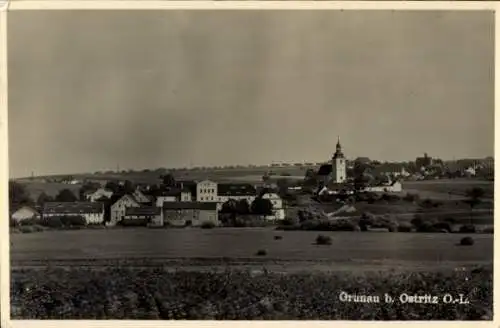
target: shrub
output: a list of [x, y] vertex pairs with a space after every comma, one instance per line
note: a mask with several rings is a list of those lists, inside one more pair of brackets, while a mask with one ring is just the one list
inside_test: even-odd
[[331, 238], [328, 236], [322, 235], [318, 235], [316, 239], [316, 244], [319, 245], [331, 245]]
[[213, 222], [207, 221], [208, 222], [204, 222], [201, 224], [201, 228], [204, 229], [211, 229], [215, 227], [215, 224]]
[[38, 224], [40, 223], [40, 220], [35, 218], [29, 218], [31, 219], [27, 219], [19, 221], [18, 224], [20, 226], [26, 226]]
[[419, 200], [419, 195], [417, 194], [407, 193], [403, 198], [403, 200], [410, 202], [415, 202]]
[[256, 254], [258, 256], [263, 256], [267, 255], [267, 251], [262, 249], [260, 250], [258, 250]]
[[472, 224], [465, 224], [467, 225], [463, 225], [459, 228], [459, 232], [462, 233], [475, 233], [476, 231], [476, 227]]
[[446, 222], [440, 222], [433, 224], [433, 228], [437, 231], [443, 231], [443, 230], [447, 232], [451, 232], [452, 230], [452, 229], [450, 224]]
[[274, 240], [281, 240], [284, 238], [281, 236], [276, 235], [278, 236], [274, 236]]
[[454, 218], [452, 217], [448, 217], [444, 219], [443, 222], [446, 222], [450, 224], [450, 225], [458, 223], [456, 222], [458, 221]]
[[398, 233], [399, 232], [412, 232], [413, 228], [412, 224], [408, 222], [400, 222], [397, 228]]
[[494, 228], [495, 227], [492, 226], [484, 228], [482, 232], [485, 233], [489, 233], [493, 234], [494, 232]]
[[460, 240], [460, 245], [465, 246], [470, 246], [474, 245], [474, 241], [472, 237], [465, 237]]

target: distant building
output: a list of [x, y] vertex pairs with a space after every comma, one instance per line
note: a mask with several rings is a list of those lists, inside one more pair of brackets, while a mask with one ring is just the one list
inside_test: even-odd
[[321, 165], [317, 173], [317, 177], [318, 177], [321, 183], [320, 189], [321, 188], [326, 185], [330, 182], [339, 183], [345, 183], [347, 179], [347, 165], [346, 160], [341, 148], [340, 140], [338, 140], [336, 147], [336, 151], [332, 157], [331, 163]]
[[196, 186], [196, 200], [199, 202], [216, 202], [218, 201], [217, 194], [217, 187], [218, 187], [217, 183], [209, 180], [205, 180], [198, 182]]
[[432, 158], [427, 155], [425, 152], [424, 157], [417, 157], [415, 162], [417, 169], [418, 170], [422, 170], [422, 168], [424, 169], [432, 165]]
[[85, 195], [87, 201], [94, 202], [98, 201], [100, 199], [105, 198], [110, 199], [113, 194], [113, 191], [105, 189], [106, 188], [99, 188], [99, 189], [93, 192], [87, 193]]
[[61, 216], [80, 216], [84, 217], [87, 224], [98, 224], [104, 222], [104, 208], [103, 204], [96, 202], [48, 202], [44, 204], [42, 215], [43, 218]]
[[373, 192], [380, 192], [397, 193], [402, 192], [402, 184], [400, 181], [396, 180], [391, 181], [378, 185], [366, 187], [364, 191]]
[[272, 192], [273, 193], [264, 193], [262, 196], [263, 199], [267, 199], [272, 203], [273, 207], [273, 215], [267, 216], [266, 215], [266, 219], [271, 220], [284, 220], [285, 218], [285, 211], [283, 205], [283, 201], [281, 197], [276, 193]]
[[40, 214], [38, 210], [33, 207], [27, 206], [22, 206], [11, 212], [11, 217], [14, 221], [18, 223], [26, 220], [35, 219], [40, 219]]
[[141, 203], [136, 200], [134, 196], [128, 194], [123, 196], [113, 204], [112, 203], [110, 212], [111, 216], [110, 221], [108, 225], [114, 225], [118, 222], [124, 219], [126, 212], [127, 208], [134, 207], [140, 207]]
[[136, 188], [132, 195], [138, 203], [143, 204], [151, 203], [152, 199], [146, 195], [138, 188]]
[[174, 226], [201, 226], [203, 223], [208, 222], [218, 225], [218, 221], [217, 202], [165, 202], [163, 205], [163, 215], [165, 224], [168, 224]]
[[253, 185], [245, 183], [223, 183], [218, 185], [218, 192], [217, 196], [218, 202], [218, 210], [222, 209], [222, 204], [230, 200], [230, 199], [238, 201], [245, 200], [250, 204], [254, 201], [257, 196], [257, 189]]
[[163, 212], [160, 207], [152, 206], [141, 206], [139, 207], [130, 207], [126, 209], [124, 218], [123, 220], [125, 224], [130, 223], [134, 225], [162, 226], [163, 226], [164, 222], [163, 217]]

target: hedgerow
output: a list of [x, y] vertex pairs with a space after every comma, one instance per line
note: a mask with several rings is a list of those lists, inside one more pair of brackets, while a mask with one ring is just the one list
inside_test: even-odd
[[[356, 274], [344, 273], [328, 273], [282, 274], [267, 272], [255, 274], [250, 271], [205, 272], [191, 271], [169, 272], [162, 268], [137, 269], [116, 267], [99, 270], [75, 268], [68, 269], [14, 270], [11, 276], [11, 315], [13, 319], [207, 319], [230, 320], [280, 319], [365, 320], [492, 320], [492, 267], [465, 271], [396, 273], [390, 272]], [[340, 291], [361, 295], [383, 295], [388, 293], [396, 298], [401, 294], [428, 294], [442, 297], [445, 293], [462, 294], [470, 300], [469, 304], [404, 304], [397, 301], [391, 305], [368, 303], [346, 303], [339, 300]]]

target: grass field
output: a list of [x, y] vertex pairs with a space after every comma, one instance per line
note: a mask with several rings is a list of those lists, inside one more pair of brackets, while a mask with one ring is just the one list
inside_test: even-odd
[[494, 182], [490, 181], [471, 179], [442, 179], [438, 180], [412, 181], [405, 181], [403, 184], [403, 188], [407, 191], [419, 192], [421, 198], [429, 197], [430, 198], [434, 198], [451, 199], [464, 197], [467, 190], [475, 187], [479, 187], [485, 189], [485, 196], [488, 198], [493, 198], [494, 192]]
[[[360, 263], [385, 260], [397, 262], [431, 262], [437, 265], [444, 261], [454, 262], [485, 261], [493, 261], [493, 235], [489, 234], [474, 235], [477, 244], [471, 247], [461, 247], [456, 245], [464, 235], [456, 234], [393, 233], [367, 233], [335, 232], [325, 233], [332, 237], [332, 246], [319, 246], [313, 244], [318, 232], [298, 231], [280, 232], [264, 228], [232, 228], [208, 230], [198, 229], [153, 230], [145, 228], [136, 229], [83, 230], [75, 231], [50, 231], [33, 234], [11, 234], [11, 259], [15, 265], [16, 261], [45, 260], [140, 258], [217, 258], [224, 257], [238, 259], [258, 258], [255, 253], [261, 248], [267, 251], [266, 258], [293, 261], [311, 260], [342, 261], [356, 261]], [[274, 240], [274, 235], [283, 235], [283, 240]]]

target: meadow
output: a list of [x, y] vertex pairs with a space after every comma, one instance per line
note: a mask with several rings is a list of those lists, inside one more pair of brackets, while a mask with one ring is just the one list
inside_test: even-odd
[[[493, 261], [493, 234], [474, 234], [475, 245], [468, 247], [456, 246], [464, 235], [460, 234], [394, 233], [331, 232], [323, 233], [331, 237], [333, 244], [326, 246], [314, 245], [318, 232], [310, 231], [277, 231], [267, 228], [179, 229], [122, 228], [118, 229], [63, 231], [46, 231], [41, 233], [23, 234], [10, 234], [12, 265], [41, 261], [100, 259], [139, 259], [143, 258], [158, 259], [222, 258], [241, 259], [261, 258], [255, 253], [260, 249], [267, 252], [266, 259], [273, 259], [283, 261], [325, 261], [333, 263], [340, 262], [371, 265], [380, 261], [403, 265], [421, 263], [438, 266], [444, 262], [461, 263]], [[282, 236], [281, 240], [274, 239], [277, 235]]]

